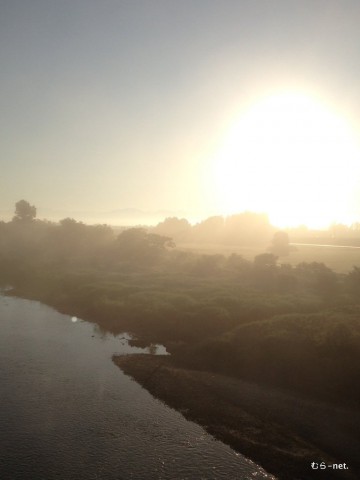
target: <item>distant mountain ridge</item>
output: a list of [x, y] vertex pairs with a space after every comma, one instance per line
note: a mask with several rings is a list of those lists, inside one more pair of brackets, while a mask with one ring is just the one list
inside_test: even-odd
[[[168, 217], [182, 217], [186, 216], [186, 212], [181, 211], [165, 210], [148, 211], [130, 207], [104, 211], [52, 209], [38, 207], [37, 212], [37, 218], [57, 221], [69, 217], [87, 223], [105, 223], [128, 226], [132, 225], [145, 224], [154, 225], [162, 221]], [[5, 220], [12, 219], [13, 213], [8, 211], [3, 210], [1, 217]]]

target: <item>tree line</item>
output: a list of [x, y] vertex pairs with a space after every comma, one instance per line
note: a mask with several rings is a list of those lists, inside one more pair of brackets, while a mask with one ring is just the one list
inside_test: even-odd
[[303, 392], [311, 396], [324, 396], [343, 402], [360, 400], [359, 382], [360, 376], [360, 268], [356, 265], [348, 274], [337, 274], [321, 262], [301, 263], [295, 266], [280, 262], [277, 249], [288, 249], [288, 237], [281, 233], [273, 235], [272, 248], [248, 260], [235, 253], [228, 255], [206, 255], [177, 249], [172, 238], [153, 229], [131, 228], [116, 232], [107, 225], [86, 225], [68, 217], [56, 223], [36, 219], [36, 208], [24, 200], [16, 204], [14, 218], [8, 222], [0, 222], [0, 284], [14, 286], [13, 294], [33, 298], [54, 306], [61, 311], [93, 321], [107, 331], [115, 333], [130, 331], [155, 343], [163, 342], [177, 362], [193, 368], [201, 368]]

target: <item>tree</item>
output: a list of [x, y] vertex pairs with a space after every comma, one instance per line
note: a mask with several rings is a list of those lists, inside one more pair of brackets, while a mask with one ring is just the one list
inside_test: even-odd
[[192, 236], [194, 241], [199, 242], [218, 242], [221, 238], [223, 234], [224, 222], [224, 218], [221, 216], [212, 216], [197, 224], [192, 228]]
[[289, 255], [290, 250], [289, 239], [288, 233], [283, 231], [279, 231], [274, 234], [271, 245], [270, 250], [272, 253], [278, 256], [285, 256]]
[[254, 267], [261, 268], [272, 268], [276, 267], [276, 263], [278, 259], [279, 258], [275, 255], [271, 253], [265, 253], [255, 256], [254, 261]]
[[218, 273], [225, 262], [225, 258], [222, 254], [206, 255], [205, 254], [200, 256], [196, 264], [193, 269], [193, 273], [200, 275], [209, 275]]
[[166, 252], [168, 248], [173, 248], [175, 245], [171, 238], [164, 236], [151, 233], [147, 233], [145, 229], [138, 227], [123, 231], [117, 238], [117, 247], [118, 257], [123, 260], [130, 262], [139, 262], [150, 263], [157, 260]]
[[296, 272], [302, 276], [303, 280], [307, 281], [311, 289], [315, 290], [319, 294], [329, 298], [333, 297], [337, 294], [338, 290], [338, 277], [335, 272], [334, 272], [324, 264], [319, 262], [305, 263], [307, 262], [302, 262], [296, 266]]
[[168, 236], [172, 238], [176, 241], [182, 241], [188, 237], [190, 233], [192, 228], [189, 222], [185, 218], [180, 219], [176, 217], [168, 217], [162, 222], [157, 225], [152, 231], [159, 235], [163, 235]]
[[273, 229], [266, 214], [251, 212], [245, 212], [229, 216], [225, 220], [224, 230], [226, 241], [233, 244], [249, 244], [253, 245], [255, 243], [260, 244], [269, 241], [270, 234], [272, 233]]
[[30, 203], [24, 200], [19, 200], [15, 205], [15, 216], [13, 217], [13, 221], [32, 221], [35, 219], [36, 215], [36, 208], [35, 206], [31, 206]]
[[241, 255], [234, 253], [232, 253], [227, 259], [226, 265], [228, 270], [239, 273], [247, 273], [250, 271], [251, 267], [251, 262], [248, 260], [244, 259]]

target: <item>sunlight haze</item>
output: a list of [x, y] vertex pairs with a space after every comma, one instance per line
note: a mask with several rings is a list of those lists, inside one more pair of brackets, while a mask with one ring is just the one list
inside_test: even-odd
[[0, 453], [0, 480], [195, 480], [244, 479], [268, 480], [360, 480], [360, 0], [0, 0]]
[[272, 222], [276, 225], [283, 227], [305, 224], [315, 228], [324, 228], [334, 221], [341, 223], [352, 223], [356, 220], [354, 200], [360, 177], [360, 148], [351, 126], [340, 115], [310, 96], [301, 93], [284, 91], [268, 97], [251, 106], [229, 129], [218, 154], [214, 159], [213, 174], [219, 200], [223, 213], [228, 214], [243, 210], [263, 211], [268, 213]]
[[360, 98], [358, 92], [360, 73], [358, 58], [360, 6], [356, 0], [343, 3], [330, 0], [317, 2], [204, 0], [180, 2], [165, 0], [127, 2], [122, 0], [59, 2], [15, 0], [0, 2], [0, 55], [2, 70], [0, 85], [2, 112], [0, 123], [0, 207], [2, 218], [11, 218], [15, 203], [22, 198], [37, 206], [40, 216], [50, 218], [72, 216], [87, 221], [120, 223], [126, 221], [115, 213], [123, 209], [145, 212], [142, 218], [160, 221], [156, 212], [164, 211], [196, 220], [215, 215], [251, 210], [265, 212], [280, 226], [303, 223], [319, 227], [333, 221], [351, 223], [360, 219], [358, 160]]

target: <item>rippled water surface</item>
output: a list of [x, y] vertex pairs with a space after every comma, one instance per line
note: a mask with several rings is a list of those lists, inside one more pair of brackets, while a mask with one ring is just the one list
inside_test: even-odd
[[111, 361], [112, 353], [137, 353], [144, 350], [128, 346], [125, 336], [115, 337], [101, 335], [93, 325], [59, 313], [37, 302], [0, 296], [0, 480], [34, 479], [39, 480], [88, 480], [95, 479], [114, 480], [143, 479], [273, 479], [257, 466], [210, 436], [201, 428], [154, 398], [139, 385], [121, 372]]

